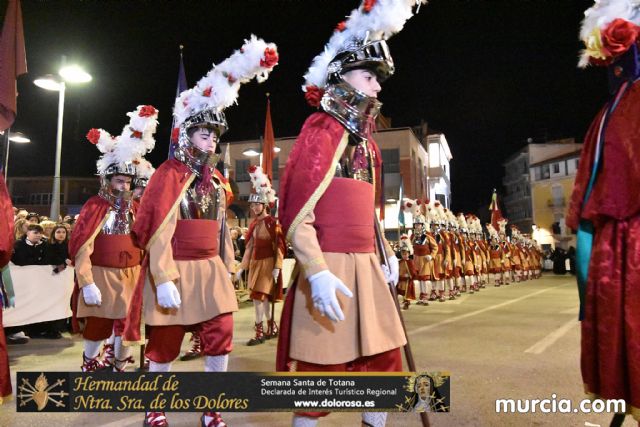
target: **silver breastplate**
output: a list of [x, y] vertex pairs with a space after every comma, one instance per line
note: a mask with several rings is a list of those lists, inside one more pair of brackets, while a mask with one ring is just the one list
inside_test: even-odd
[[373, 183], [373, 159], [366, 140], [360, 140], [357, 144], [353, 145], [349, 144], [345, 149], [336, 167], [336, 171], [335, 176], [339, 177], [356, 179], [357, 180]]
[[202, 195], [197, 193], [196, 188], [196, 181], [194, 180], [189, 189], [184, 194], [180, 204], [181, 219], [200, 219], [215, 220], [219, 219], [224, 211], [224, 191], [217, 182], [213, 179], [214, 190], [207, 194]]
[[103, 189], [100, 189], [99, 196], [108, 201], [110, 205], [108, 213], [107, 219], [102, 228], [102, 233], [111, 235], [122, 234], [130, 234], [134, 218], [132, 211], [132, 207], [131, 192], [121, 192], [119, 197]]

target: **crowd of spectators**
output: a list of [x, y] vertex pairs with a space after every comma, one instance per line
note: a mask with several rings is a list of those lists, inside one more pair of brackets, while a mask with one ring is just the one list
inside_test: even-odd
[[[52, 221], [48, 217], [14, 207], [14, 253], [11, 260], [14, 265], [22, 266], [33, 265], [51, 265], [53, 274], [58, 274], [70, 265], [68, 257], [68, 242], [74, 227], [77, 217], [66, 216], [59, 222]], [[44, 338], [57, 339], [62, 337], [62, 333], [70, 322], [64, 321], [49, 322], [17, 327], [5, 328], [8, 344], [25, 344], [30, 338]], [[245, 235], [248, 229], [239, 227], [232, 227], [230, 231], [237, 265], [241, 262], [245, 251]]]
[[[47, 217], [23, 210], [14, 207], [14, 251], [11, 262], [17, 266], [40, 265], [50, 265], [52, 269], [52, 274], [58, 274], [70, 264], [68, 257], [68, 241], [74, 226], [75, 218], [67, 216], [59, 222], [52, 221]], [[63, 320], [9, 328], [5, 328], [8, 344], [22, 344], [27, 343], [30, 337], [57, 339], [62, 338], [61, 332], [67, 328], [68, 320]]]

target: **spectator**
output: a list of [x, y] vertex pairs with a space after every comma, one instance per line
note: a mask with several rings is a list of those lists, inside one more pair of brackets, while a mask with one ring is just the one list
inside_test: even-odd
[[26, 210], [22, 209], [20, 209], [16, 215], [16, 220], [19, 219], [26, 219], [26, 217], [28, 214], [28, 212]]
[[567, 255], [564, 250], [560, 248], [556, 248], [552, 256], [553, 264], [553, 270], [554, 274], [562, 275], [566, 274], [566, 267], [565, 262]]
[[27, 228], [28, 224], [25, 218], [20, 218], [16, 220], [14, 227], [14, 238], [15, 240], [19, 240], [24, 236], [26, 235]]
[[56, 224], [54, 227], [48, 242], [46, 253], [46, 263], [55, 267], [53, 271], [54, 273], [58, 273], [66, 268], [69, 262], [68, 255], [68, 246], [69, 234], [65, 224]]
[[243, 237], [241, 240], [241, 229], [238, 227], [233, 227], [230, 231], [232, 241], [234, 249], [235, 256], [235, 260], [241, 262], [244, 255], [245, 249], [245, 241]]
[[43, 228], [43, 234], [46, 239], [49, 240], [51, 236], [53, 230], [56, 225], [56, 223], [52, 221], [48, 220], [44, 220], [40, 222], [40, 224]]
[[40, 218], [38, 214], [34, 212], [30, 212], [32, 213], [28, 213], [25, 219], [27, 220], [27, 222], [34, 224], [39, 224], [40, 220]]
[[43, 237], [43, 228], [38, 224], [29, 224], [28, 226], [26, 235], [15, 242], [12, 262], [16, 265], [22, 266], [31, 265], [46, 265], [45, 252], [47, 244]]

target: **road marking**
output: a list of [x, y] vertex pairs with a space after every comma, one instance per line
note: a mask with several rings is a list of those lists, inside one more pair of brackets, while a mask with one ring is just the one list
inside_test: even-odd
[[423, 326], [408, 332], [411, 336], [420, 333], [451, 323], [489, 311], [500, 308], [504, 306], [512, 304], [548, 291], [558, 289], [558, 288], [575, 284], [572, 282], [568, 282], [560, 285], [555, 285], [512, 300], [501, 303], [478, 310], [450, 318], [444, 320], [430, 325]]
[[579, 322], [577, 319], [573, 318], [557, 329], [549, 334], [529, 348], [523, 352], [527, 353], [536, 354], [540, 354], [552, 345], [559, 339], [567, 333], [572, 328], [579, 324]]

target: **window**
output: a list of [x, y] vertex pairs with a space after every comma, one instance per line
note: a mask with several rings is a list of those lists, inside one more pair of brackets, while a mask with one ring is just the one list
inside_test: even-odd
[[443, 194], [436, 194], [435, 196], [436, 200], [440, 202], [442, 205], [442, 206], [446, 207], [446, 196]]
[[382, 158], [384, 165], [384, 169], [385, 173], [400, 173], [399, 156], [399, 149], [382, 149]]
[[560, 165], [559, 163], [555, 163], [551, 166], [553, 166], [553, 173], [555, 174], [560, 173]]
[[248, 172], [248, 169], [250, 165], [250, 159], [242, 159], [240, 160], [236, 160], [236, 165], [235, 172], [236, 182], [246, 182], [250, 181], [250, 176]]
[[539, 166], [534, 168], [534, 180], [539, 181], [541, 178], [541, 166], [540, 168]]
[[541, 166], [541, 178], [544, 179], [549, 179], [550, 177], [550, 168], [549, 164], [547, 164]]

